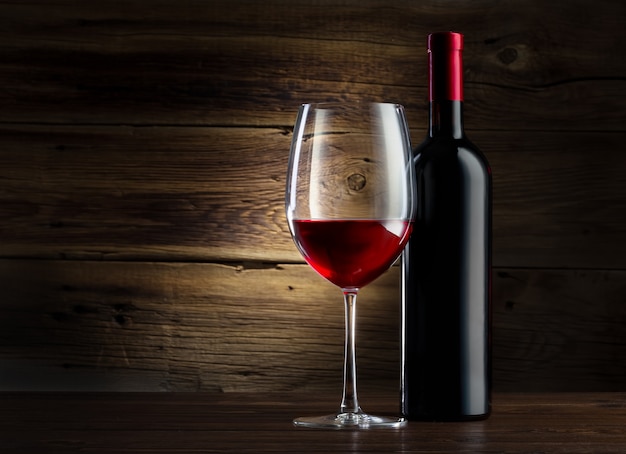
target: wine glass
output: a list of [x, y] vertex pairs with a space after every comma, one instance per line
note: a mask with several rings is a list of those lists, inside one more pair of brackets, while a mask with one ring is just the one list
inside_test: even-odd
[[378, 277], [390, 267], [399, 256], [410, 236], [416, 206], [414, 166], [411, 155], [409, 134], [403, 107], [395, 103], [341, 103], [303, 104], [299, 110], [293, 133], [286, 187], [286, 215], [293, 239], [304, 258], [317, 272], [342, 290], [345, 304], [345, 353], [342, 401], [338, 412], [330, 415], [294, 419], [295, 426], [322, 428], [354, 428], [399, 427], [405, 423], [404, 418], [372, 416], [363, 412], [358, 404], [355, 347], [355, 330], [356, 302], [358, 290]]

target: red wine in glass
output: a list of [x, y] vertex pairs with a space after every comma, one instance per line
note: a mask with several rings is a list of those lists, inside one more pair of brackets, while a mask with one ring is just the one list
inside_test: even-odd
[[307, 262], [322, 276], [342, 289], [354, 288], [358, 289], [373, 281], [391, 266], [405, 246], [412, 229], [412, 223], [404, 220], [294, 220], [293, 225], [293, 236], [298, 247]]

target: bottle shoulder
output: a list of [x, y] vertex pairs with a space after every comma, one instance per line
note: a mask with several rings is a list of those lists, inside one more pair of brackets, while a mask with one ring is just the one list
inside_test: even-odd
[[415, 147], [413, 151], [414, 161], [416, 166], [435, 165], [443, 165], [448, 166], [470, 164], [477, 165], [491, 174], [490, 166], [487, 159], [483, 152], [465, 136], [458, 138], [450, 136], [435, 136], [433, 137], [427, 137], [422, 143]]

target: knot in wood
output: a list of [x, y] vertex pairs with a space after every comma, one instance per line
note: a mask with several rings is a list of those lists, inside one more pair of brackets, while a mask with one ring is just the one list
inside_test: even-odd
[[518, 56], [518, 51], [514, 48], [506, 48], [499, 52], [497, 56], [500, 61], [505, 64], [508, 65], [512, 63], [516, 60]]
[[347, 178], [347, 180], [349, 189], [350, 189], [354, 191], [359, 191], [363, 189], [363, 188], [366, 184], [366, 180], [365, 176], [361, 174], [356, 173], [351, 175]]

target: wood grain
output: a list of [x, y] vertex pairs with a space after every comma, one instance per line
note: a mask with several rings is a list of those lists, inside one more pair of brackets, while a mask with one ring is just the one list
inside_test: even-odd
[[[88, 390], [253, 391], [340, 390], [343, 355], [343, 308], [340, 292], [305, 265], [273, 265], [253, 267], [184, 263], [140, 263], [4, 260], [0, 262], [0, 283], [4, 293], [0, 348], [2, 358], [1, 389]], [[622, 327], [626, 320], [623, 297], [624, 272], [498, 269], [494, 276], [494, 376], [497, 390], [619, 390], [626, 377], [622, 359], [626, 354], [626, 340]], [[358, 313], [358, 347], [360, 383], [364, 391], [398, 389], [398, 298], [398, 267], [361, 291]]]
[[[100, 453], [169, 453], [212, 452], [263, 453], [324, 452], [477, 453], [482, 452], [578, 454], [587, 453], [622, 454], [626, 445], [626, 435], [623, 428], [626, 423], [625, 393], [577, 393], [495, 394], [493, 401], [493, 415], [486, 421], [451, 423], [409, 422], [403, 429], [346, 431], [310, 430], [292, 427], [291, 419], [304, 414], [327, 414], [337, 407], [335, 394], [279, 393], [210, 393], [35, 393], [2, 393], [0, 397], [0, 435], [3, 441], [3, 451], [9, 454], [28, 452], [65, 453], [81, 452]], [[363, 400], [363, 406], [373, 413], [393, 414], [397, 413], [397, 397], [375, 394]]]
[[[13, 257], [98, 259], [183, 260], [303, 262], [291, 240], [284, 213], [284, 192], [290, 133], [280, 128], [228, 128], [138, 127], [0, 126], [1, 189], [0, 194], [0, 256]], [[534, 133], [476, 132], [470, 137], [483, 148], [492, 165], [494, 177], [494, 262], [495, 266], [626, 268], [626, 263], [626, 168], [621, 146], [626, 140], [624, 133]]]
[[455, 28], [467, 34], [465, 65], [469, 128], [499, 130], [623, 130], [624, 91], [626, 63], [621, 57], [626, 41], [623, 25], [626, 6], [620, 0], [574, 1], [545, 4], [542, 0], [473, 1], [470, 7], [461, 0], [444, 3], [376, 0], [337, 3], [329, 1], [312, 4], [271, 0], [262, 5], [240, 0], [241, 8], [228, 1], [155, 2], [148, 11], [139, 0], [123, 3], [109, 2], [87, 5], [81, 1], [10, 3], [0, 4], [0, 28], [6, 37], [0, 71], [4, 88], [0, 93], [0, 122], [100, 124], [292, 125], [292, 112], [300, 102], [352, 98], [394, 101], [406, 104], [416, 124], [425, 124], [426, 88], [426, 35], [434, 30]]
[[[624, 390], [624, 304], [626, 300], [626, 163], [624, 156], [626, 97], [626, 3], [621, 0], [546, 2], [542, 0], [392, 1], [193, 0], [117, 1], [0, 2], [0, 289], [0, 389], [41, 390], [306, 391], [339, 390], [344, 318], [338, 292], [304, 265], [289, 236], [282, 205], [292, 124], [301, 101], [370, 99], [405, 103], [414, 143], [423, 138], [427, 121], [426, 33], [454, 28], [465, 33], [465, 125], [471, 139], [485, 152], [493, 168], [494, 196], [493, 241], [495, 386], [501, 390]], [[360, 375], [363, 392], [397, 389], [397, 267], [362, 294], [360, 306]]]

